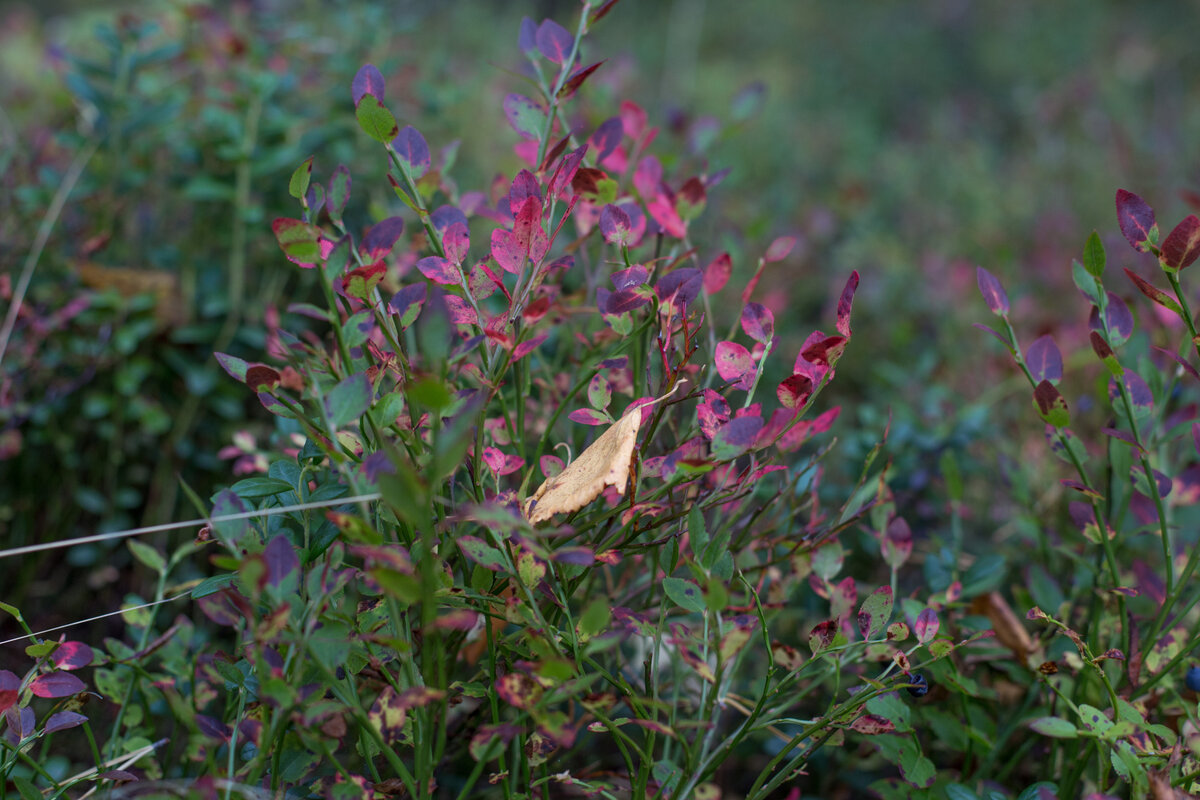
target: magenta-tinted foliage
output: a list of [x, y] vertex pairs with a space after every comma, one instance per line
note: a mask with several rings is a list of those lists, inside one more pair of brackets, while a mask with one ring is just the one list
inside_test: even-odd
[[1154, 211], [1140, 196], [1120, 188], [1116, 194], [1116, 209], [1120, 228], [1127, 241], [1139, 252], [1149, 252], [1149, 247], [1147, 243], [1156, 224]]
[[1025, 357], [1027, 365], [1036, 381], [1046, 380], [1056, 384], [1063, 376], [1063, 363], [1061, 354], [1052, 337], [1048, 335], [1044, 335], [1033, 342], [1029, 347]]
[[58, 698], [70, 696], [83, 691], [87, 688], [81, 679], [68, 672], [53, 672], [39, 675], [30, 682], [29, 687], [31, 692], [38, 697], [49, 698]]
[[428, 146], [424, 138], [416, 129], [409, 125], [401, 129], [392, 143], [393, 148], [401, 161], [415, 178], [423, 177], [429, 170], [432, 162]]
[[977, 267], [977, 281], [979, 289], [986, 303], [991, 311], [998, 316], [1005, 316], [1009, 311], [1009, 303], [1007, 295], [998, 279], [987, 270], [982, 267]]
[[574, 38], [566, 28], [551, 19], [546, 19], [538, 27], [535, 35], [537, 47], [546, 58], [556, 64], [562, 65], [567, 62], [570, 57], [574, 42]]
[[769, 343], [774, 335], [774, 317], [771, 311], [759, 303], [750, 302], [744, 307], [740, 319], [741, 326], [744, 332], [754, 340], [763, 344]]
[[1193, 263], [1200, 255], [1200, 219], [1195, 215], [1189, 215], [1172, 230], [1162, 243], [1160, 259], [1165, 266], [1178, 270], [1186, 267]]
[[360, 246], [360, 252], [365, 260], [376, 261], [390, 254], [403, 233], [404, 223], [402, 217], [395, 216], [384, 219], [372, 226], [364, 236]]
[[352, 81], [352, 92], [353, 102], [357, 106], [365, 95], [371, 95], [381, 102], [384, 98], [385, 86], [384, 79], [380, 71], [372, 64], [364, 64], [358, 71]]
[[732, 260], [729, 253], [723, 252], [713, 259], [705, 268], [703, 285], [706, 293], [713, 294], [719, 292], [727, 283], [732, 273]]
[[748, 350], [743, 346], [735, 342], [723, 341], [717, 344], [715, 355], [715, 363], [718, 373], [724, 380], [732, 382], [735, 388], [748, 389], [753, 385], [756, 369], [756, 365]]
[[595, 152], [596, 161], [601, 163], [619, 146], [624, 130], [621, 117], [611, 117], [599, 125], [588, 140], [589, 147]]

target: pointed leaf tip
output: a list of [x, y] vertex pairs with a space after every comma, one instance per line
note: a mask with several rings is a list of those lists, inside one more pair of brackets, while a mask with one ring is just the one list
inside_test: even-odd
[[1192, 264], [1200, 255], [1200, 219], [1195, 215], [1189, 215], [1173, 229], [1163, 242], [1160, 255], [1160, 260], [1164, 267], [1174, 270], [1180, 270]]
[[1000, 282], [992, 273], [980, 266], [977, 270], [977, 281], [979, 289], [990, 310], [996, 315], [1003, 317], [1009, 313], [1009, 303], [1007, 295]]

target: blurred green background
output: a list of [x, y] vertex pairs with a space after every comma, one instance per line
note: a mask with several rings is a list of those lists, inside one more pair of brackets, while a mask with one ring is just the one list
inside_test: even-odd
[[[887, 3], [624, 0], [596, 27], [583, 60], [610, 59], [588, 84], [589, 107], [612, 109], [626, 97], [643, 105], [679, 165], [731, 170], [692, 229], [703, 260], [728, 248], [740, 284], [774, 236], [799, 237], [790, 258], [769, 268], [762, 288], [791, 354], [814, 327], [831, 328], [832, 304], [852, 268], [862, 273], [851, 346], [827, 401], [842, 404], [838, 479], [852, 476], [891, 415], [892, 476], [902, 507], [935, 530], [943, 517], [935, 480], [939, 455], [956, 451], [974, 495], [1002, 513], [995, 462], [1022, 456], [1024, 434], [1041, 435], [997, 345], [970, 325], [988, 316], [974, 288], [976, 263], [1006, 282], [1024, 341], [1053, 331], [1064, 350], [1085, 341], [1085, 307], [1071, 288], [1069, 264], [1092, 229], [1101, 231], [1116, 265], [1135, 263], [1116, 228], [1112, 194], [1121, 186], [1148, 198], [1168, 226], [1189, 211], [1183, 192], [1200, 190], [1200, 7], [1190, 2], [1135, 3], [1118, 0]], [[307, 276], [283, 260], [268, 228], [272, 217], [297, 213], [285, 189], [292, 169], [311, 153], [323, 178], [340, 162], [352, 168], [360, 214], [381, 217], [393, 207], [374, 145], [357, 131], [348, 94], [352, 74], [369, 61], [388, 77], [389, 106], [423, 133], [434, 152], [461, 139], [454, 175], [462, 188], [479, 188], [519, 167], [499, 105], [504, 93], [522, 90], [516, 35], [522, 15], [575, 25], [579, 2], [257, 2], [9, 3], [0, 6], [0, 248], [5, 309], [41, 223], [74, 163], [83, 169], [50, 233], [0, 372], [0, 541], [13, 545], [196, 516], [178, 487], [183, 478], [202, 498], [233, 479], [232, 435], [249, 429], [261, 444], [272, 434], [266, 413], [215, 365], [213, 349], [261, 361], [269, 310], [311, 297]], [[126, 551], [100, 546], [69, 551], [93, 592], [116, 586]], [[46, 578], [45, 560], [22, 564], [12, 586], [33, 598], [64, 592], [66, 579]]]

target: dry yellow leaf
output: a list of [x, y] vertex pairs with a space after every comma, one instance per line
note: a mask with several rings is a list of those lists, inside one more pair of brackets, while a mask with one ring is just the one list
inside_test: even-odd
[[534, 524], [548, 520], [555, 514], [573, 512], [593, 501], [610, 485], [616, 487], [619, 494], [624, 494], [625, 486], [629, 479], [633, 453], [641, 420], [642, 406], [638, 406], [625, 414], [588, 447], [559, 474], [546, 480], [526, 502], [525, 513], [530, 522]]

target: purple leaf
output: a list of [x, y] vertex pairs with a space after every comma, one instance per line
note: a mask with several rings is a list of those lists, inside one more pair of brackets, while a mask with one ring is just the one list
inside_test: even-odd
[[506, 96], [503, 106], [506, 117], [515, 131], [524, 138], [530, 140], [538, 139], [545, 126], [545, 114], [541, 107], [528, 97], [514, 93]]
[[80, 725], [89, 720], [87, 716], [71, 711], [60, 711], [47, 718], [44, 724], [43, 733], [48, 734], [63, 730], [69, 729]]
[[1121, 231], [1133, 248], [1140, 252], [1148, 252], [1149, 248], [1146, 243], [1155, 224], [1155, 214], [1151, 207], [1139, 196], [1123, 189], [1119, 189], [1116, 194], [1116, 210]]
[[850, 318], [853, 298], [859, 284], [860, 279], [858, 271], [854, 270], [848, 279], [837, 305], [837, 320], [836, 325], [838, 332], [848, 340], [851, 335]]
[[562, 65], [570, 58], [574, 42], [574, 38], [567, 29], [550, 19], [546, 19], [538, 27], [535, 36], [537, 47], [546, 58], [554, 63]]
[[430, 215], [430, 221], [436, 230], [443, 233], [451, 226], [455, 224], [461, 224], [468, 227], [468, 220], [465, 214], [458, 207], [451, 205], [442, 205]]
[[389, 304], [389, 309], [400, 318], [400, 329], [406, 329], [415, 321], [427, 296], [427, 286], [423, 281], [402, 288], [395, 294]]
[[564, 547], [560, 548], [551, 555], [552, 561], [580, 566], [592, 566], [595, 562], [595, 556], [594, 551], [590, 548], [579, 546], [573, 547]]
[[402, 234], [403, 230], [403, 219], [397, 216], [393, 216], [378, 222], [369, 229], [360, 244], [360, 252], [366, 261], [378, 261], [390, 253]]
[[596, 153], [596, 164], [601, 163], [613, 152], [620, 143], [624, 130], [622, 122], [619, 116], [610, 118], [600, 124], [589, 139], [589, 145]]
[[659, 297], [664, 302], [674, 297], [677, 305], [686, 306], [692, 302], [698, 295], [703, 283], [703, 274], [700, 269], [691, 267], [677, 269], [660, 278], [656, 284], [655, 290]]
[[468, 226], [462, 223], [454, 223], [443, 232], [443, 248], [449, 260], [455, 264], [461, 264], [467, 257], [469, 250], [470, 242]]
[[712, 445], [713, 456], [719, 460], [730, 460], [742, 454], [753, 446], [759, 433], [765, 424], [761, 416], [742, 416], [731, 420], [720, 427], [713, 438]]
[[635, 287], [605, 294], [604, 301], [599, 307], [603, 314], [616, 315], [634, 310], [648, 303], [650, 299], [649, 290], [642, 287]]
[[744, 307], [740, 320], [743, 331], [754, 340], [763, 344], [768, 344], [773, 337], [774, 329], [774, 318], [771, 311], [759, 303], [751, 302]]
[[429, 149], [425, 139], [415, 128], [410, 125], [401, 129], [392, 143], [393, 148], [400, 160], [414, 179], [424, 176], [431, 167], [431, 158]]
[[1177, 353], [1170, 349], [1156, 346], [1151, 346], [1157, 351], [1162, 353], [1176, 362], [1186, 372], [1200, 382], [1200, 372]]
[[643, 285], [647, 282], [649, 275], [645, 266], [638, 264], [624, 270], [618, 271], [612, 275], [612, 279], [614, 286], [618, 291], [635, 288]]
[[457, 271], [453, 265], [448, 259], [437, 256], [431, 256], [420, 259], [416, 264], [417, 269], [427, 278], [435, 283], [442, 285], [458, 285], [460, 281]]
[[518, 43], [521, 50], [527, 57], [532, 56], [537, 50], [536, 33], [537, 35], [537, 24], [527, 16], [522, 19], [519, 32]]
[[1033, 342], [1029, 347], [1025, 357], [1026, 363], [1036, 381], [1046, 380], [1056, 384], [1061, 380], [1063, 373], [1063, 363], [1061, 354], [1054, 341], [1050, 335], [1044, 335]]
[[1009, 303], [1007, 295], [999, 281], [987, 270], [982, 267], [977, 267], [977, 281], [979, 289], [990, 310], [997, 316], [1006, 316], [1009, 311]]
[[446, 293], [444, 297], [449, 316], [452, 322], [456, 324], [476, 324], [478, 321], [478, 316], [475, 310], [468, 301], [457, 295]]
[[384, 99], [385, 84], [383, 76], [373, 64], [366, 64], [358, 70], [352, 81], [352, 93], [355, 106], [357, 106], [364, 96], [370, 94], [380, 101]]
[[[1110, 292], [1106, 292], [1107, 301], [1105, 311], [1105, 319], [1108, 328], [1107, 335], [1111, 346], [1118, 348], [1125, 344], [1133, 334], [1134, 320], [1128, 307], [1120, 297]], [[1089, 318], [1089, 326], [1091, 330], [1104, 333], [1100, 320], [1098, 307], [1093, 306]]]
[[631, 222], [628, 214], [614, 204], [607, 204], [601, 212], [599, 221], [600, 229], [606, 243], [627, 247], [631, 245]]
[[285, 534], [280, 533], [273, 537], [264, 550], [263, 557], [266, 570], [266, 580], [268, 585], [272, 587], [278, 587], [289, 577], [298, 571], [300, 566], [299, 558], [291, 542]]
[[[1126, 370], [1121, 378], [1132, 405], [1132, 410], [1135, 416], [1140, 417], [1153, 410], [1153, 395], [1144, 380], [1134, 370]], [[1115, 378], [1110, 378], [1108, 389], [1109, 398], [1116, 409], [1123, 411], [1124, 407], [1120, 400], [1121, 394]]]
[[229, 739], [231, 732], [230, 728], [219, 720], [211, 716], [200, 714], [196, 714], [194, 718], [198, 730], [207, 737], [219, 740], [225, 740]]
[[60, 669], [71, 670], [80, 668], [89, 665], [93, 658], [93, 651], [91, 647], [83, 642], [73, 641], [68, 641], [60, 644], [51, 657], [51, 661]]
[[592, 426], [607, 425], [612, 424], [613, 421], [609, 415], [590, 409], [578, 409], [567, 414], [569, 420], [582, 424]]
[[734, 388], [749, 390], [753, 385], [756, 370], [756, 366], [748, 350], [742, 345], [728, 341], [722, 341], [717, 344], [715, 354], [715, 363], [718, 373], [724, 380], [733, 382]]
[[1200, 219], [1195, 215], [1189, 215], [1173, 229], [1163, 242], [1160, 251], [1160, 259], [1164, 266], [1177, 270], [1185, 268], [1194, 262], [1200, 255]]
[[21, 681], [15, 674], [8, 670], [0, 670], [0, 713], [2, 713], [17, 703]]
[[563, 156], [551, 180], [547, 193], [552, 197], [557, 196], [569, 187], [586, 153], [588, 146], [586, 143], [580, 147]]
[[86, 686], [79, 678], [67, 672], [54, 672], [39, 675], [28, 685], [34, 695], [44, 698], [56, 698], [65, 697], [77, 694], [85, 690]]

